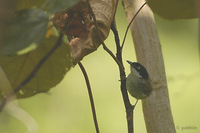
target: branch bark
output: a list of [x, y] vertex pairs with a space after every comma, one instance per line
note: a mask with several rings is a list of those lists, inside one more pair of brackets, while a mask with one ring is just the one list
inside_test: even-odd
[[[143, 110], [147, 131], [149, 133], [160, 133], [158, 132], [167, 133], [176, 133], [175, 128], [171, 111], [169, 98], [166, 77], [165, 72], [165, 68], [163, 58], [161, 47], [156, 28], [154, 19], [153, 14], [149, 7], [146, 5], [141, 11], [136, 18], [130, 28], [131, 28], [132, 37], [134, 42], [136, 54], [138, 62], [139, 62], [145, 66], [149, 73], [153, 90], [153, 91], [150, 97], [142, 101]], [[145, 1], [143, 0], [137, 1], [139, 0], [123, 0], [123, 4], [129, 23], [132, 18], [134, 14], [141, 6]]]
[[[124, 104], [126, 111], [126, 117], [127, 121], [128, 133], [134, 133], [133, 120], [133, 113], [132, 106], [129, 99], [128, 94], [126, 87], [126, 75], [124, 70], [120, 69], [120, 65], [119, 67], [120, 77], [121, 84], [120, 88], [121, 86], [121, 91], [123, 99]], [[115, 20], [113, 20], [113, 22], [111, 26], [111, 30], [113, 31], [115, 37], [116, 49], [117, 49], [116, 56], [119, 61], [122, 65], [124, 68], [122, 60], [122, 49], [121, 49], [119, 37], [118, 32], [116, 28]]]

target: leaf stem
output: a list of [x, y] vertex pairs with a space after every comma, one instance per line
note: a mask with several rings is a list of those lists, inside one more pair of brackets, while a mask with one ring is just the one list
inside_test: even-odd
[[95, 125], [96, 133], [100, 133], [99, 129], [98, 124], [96, 113], [95, 108], [93, 97], [91, 88], [88, 76], [84, 67], [80, 61], [78, 64], [84, 76], [87, 87], [88, 92], [90, 101], [91, 109], [92, 109], [93, 119]]

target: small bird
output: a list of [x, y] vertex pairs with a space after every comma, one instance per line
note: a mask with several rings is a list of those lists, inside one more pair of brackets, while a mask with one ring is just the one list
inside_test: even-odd
[[152, 88], [150, 82], [148, 73], [144, 66], [143, 67], [140, 63], [136, 62], [127, 61], [130, 65], [130, 67], [131, 71], [126, 80], [126, 87], [131, 96], [132, 96], [137, 99], [136, 103], [135, 102], [135, 106], [136, 104], [139, 99], [144, 99], [150, 96], [151, 92], [152, 92]]

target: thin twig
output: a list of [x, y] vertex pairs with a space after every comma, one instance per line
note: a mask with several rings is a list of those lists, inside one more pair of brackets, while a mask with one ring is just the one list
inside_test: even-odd
[[13, 92], [10, 93], [2, 102], [0, 106], [0, 113], [8, 100], [9, 99], [22, 89], [26, 84], [30, 82], [39, 70], [41, 67], [46, 61], [54, 52], [62, 43], [63, 34], [61, 32], [54, 47], [43, 57], [32, 71], [19, 86], [14, 89]]
[[132, 24], [133, 21], [141, 10], [147, 3], [146, 1], [139, 9], [133, 17], [128, 26], [127, 27], [124, 37], [121, 48], [122, 50], [125, 42], [125, 40], [128, 32], [128, 28], [129, 29], [131, 24]]
[[105, 49], [107, 53], [110, 54], [110, 55], [118, 65], [120, 68], [120, 69], [124, 71], [124, 68], [119, 61], [112, 52], [113, 51], [110, 51], [108, 47], [107, 47], [102, 39], [102, 37], [99, 29], [97, 24], [95, 15], [94, 15], [91, 7], [89, 3], [88, 4], [90, 12], [91, 10], [93, 21], [94, 19], [94, 24], [98, 35], [99, 39], [100, 40], [102, 45], [104, 49], [104, 51]]
[[[124, 71], [121, 71], [121, 69], [119, 69], [120, 73], [121, 89], [123, 99], [126, 110], [127, 123], [128, 129], [128, 133], [132, 133], [134, 132], [133, 127], [133, 115], [132, 106], [129, 99], [126, 87], [126, 75]], [[115, 38], [115, 40], [117, 51], [116, 55], [121, 64], [123, 65], [122, 58], [122, 51], [120, 47], [120, 42], [118, 32], [116, 28], [115, 22], [114, 20], [111, 26], [111, 30], [113, 31]]]
[[124, 67], [123, 66], [120, 62], [115, 56], [109, 49], [105, 44], [106, 43], [102, 42], [102, 45], [105, 51], [110, 54], [111, 57], [113, 58], [120, 68], [120, 69], [124, 71]]
[[100, 133], [99, 129], [98, 124], [96, 113], [95, 108], [93, 97], [91, 88], [88, 76], [84, 67], [80, 61], [78, 64], [84, 76], [88, 91], [90, 102], [91, 107], [93, 116], [93, 120], [95, 125], [96, 133]]

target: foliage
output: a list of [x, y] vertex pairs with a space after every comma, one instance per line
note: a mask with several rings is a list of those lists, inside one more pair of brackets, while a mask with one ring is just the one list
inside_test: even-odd
[[[63, 78], [66, 72], [70, 70], [71, 64], [70, 53], [69, 46], [64, 43], [62, 43], [62, 44], [55, 52], [42, 66], [38, 72], [29, 83], [20, 90], [16, 95], [18, 98], [22, 98], [31, 96], [41, 92], [45, 92], [49, 90], [51, 88], [59, 83]], [[53, 36], [44, 39], [41, 44], [37, 49], [30, 52], [26, 54], [15, 56], [6, 57], [0, 56], [0, 65], [1, 65], [14, 88], [18, 87], [20, 83], [24, 81], [30, 73], [36, 66], [38, 63], [52, 48], [57, 39]]]
[[[3, 40], [0, 40], [0, 65], [3, 69], [10, 81], [12, 85], [13, 89], [19, 86], [30, 74], [36, 66], [54, 46], [58, 37], [54, 36], [57, 34], [52, 32], [49, 38], [48, 25], [52, 25], [49, 21], [49, 17], [54, 13], [61, 10], [66, 9], [77, 3], [78, 0], [40, 0], [35, 1], [27, 0], [19, 0], [16, 6], [15, 12], [10, 15], [10, 18], [7, 23], [7, 28], [4, 32], [3, 36], [4, 36]], [[17, 98], [22, 98], [29, 97], [38, 93], [47, 91], [51, 88], [59, 83], [63, 78], [66, 73], [71, 67], [71, 53], [68, 46], [63, 42], [39, 69], [35, 76], [31, 79], [29, 83], [20, 89], [20, 91], [16, 93]], [[0, 98], [5, 97], [4, 93], [0, 90]], [[5, 11], [11, 11], [9, 8]]]
[[37, 45], [39, 45], [42, 40], [43, 40], [46, 33], [46, 31], [48, 23], [48, 15], [43, 11], [36, 8], [32, 8], [34, 9], [26, 9], [16, 12], [15, 17], [13, 18], [11, 23], [7, 30], [6, 32], [5, 30], [5, 36], [2, 42], [1, 41], [1, 46], [0, 53], [4, 55], [11, 55], [15, 54], [19, 51], [24, 49], [29, 46], [33, 43]]

